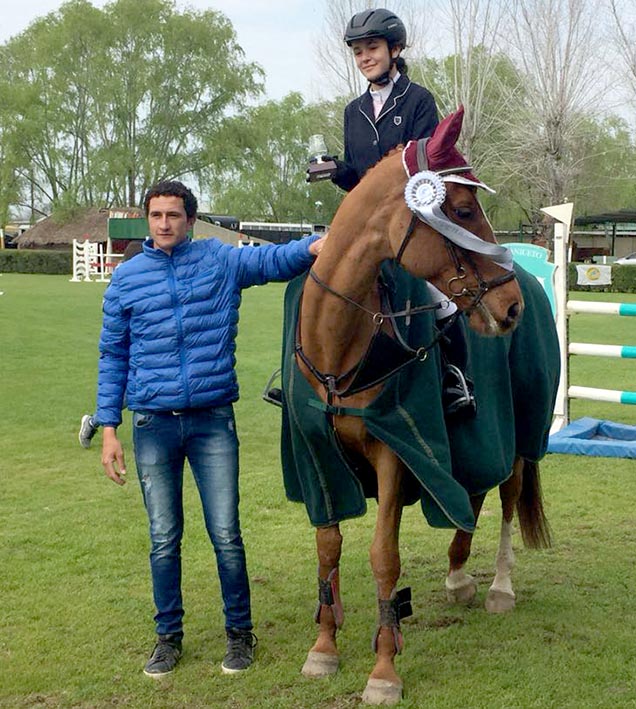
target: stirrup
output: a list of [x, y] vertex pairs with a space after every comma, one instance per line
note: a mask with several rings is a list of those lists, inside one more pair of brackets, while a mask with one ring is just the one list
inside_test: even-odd
[[275, 370], [268, 380], [262, 395], [263, 400], [276, 406], [282, 408], [282, 391], [280, 387], [273, 387], [274, 382], [281, 374], [281, 368]]
[[[460, 413], [467, 416], [474, 416], [476, 412], [476, 405], [475, 398], [472, 391], [472, 383], [456, 365], [447, 362], [442, 382], [442, 392], [445, 414], [451, 416]], [[449, 386], [446, 376], [450, 374], [454, 381]]]

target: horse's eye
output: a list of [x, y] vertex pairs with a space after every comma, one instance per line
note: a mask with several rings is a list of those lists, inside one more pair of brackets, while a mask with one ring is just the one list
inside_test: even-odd
[[467, 220], [472, 218], [473, 214], [472, 209], [465, 207], [461, 207], [454, 210], [457, 217], [462, 220]]

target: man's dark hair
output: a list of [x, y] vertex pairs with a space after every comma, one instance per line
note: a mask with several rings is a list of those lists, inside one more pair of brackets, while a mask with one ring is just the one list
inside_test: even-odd
[[197, 213], [198, 205], [197, 200], [193, 193], [182, 183], [178, 181], [161, 181], [150, 188], [145, 195], [143, 204], [146, 217], [148, 217], [150, 200], [155, 197], [164, 196], [172, 196], [182, 198], [186, 214], [189, 219], [195, 218]]

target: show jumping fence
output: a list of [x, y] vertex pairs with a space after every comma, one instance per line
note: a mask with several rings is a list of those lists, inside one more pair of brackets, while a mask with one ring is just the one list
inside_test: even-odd
[[[636, 392], [578, 386], [570, 385], [567, 390], [568, 397], [626, 404], [636, 404]], [[588, 313], [605, 315], [636, 316], [636, 304], [593, 302], [572, 300], [567, 302], [567, 314]], [[636, 346], [628, 346], [569, 342], [567, 350], [568, 355], [581, 355], [626, 358], [632, 359], [636, 358]]]
[[70, 281], [75, 282], [105, 282], [109, 281], [113, 271], [121, 259], [123, 255], [107, 253], [102, 244], [90, 242], [86, 240], [80, 241], [73, 239], [73, 275]]
[[555, 405], [555, 413], [551, 433], [556, 433], [569, 424], [569, 399], [581, 399], [628, 404], [636, 404], [636, 392], [580, 386], [569, 384], [569, 356], [576, 355], [629, 358], [636, 359], [636, 346], [627, 345], [621, 346], [573, 342], [569, 342], [569, 317], [577, 313], [590, 313], [603, 315], [636, 316], [636, 304], [567, 300], [568, 282], [567, 273], [569, 242], [569, 230], [572, 214], [572, 203], [542, 209], [554, 219], [554, 285], [556, 308], [555, 317], [561, 352], [561, 377]]

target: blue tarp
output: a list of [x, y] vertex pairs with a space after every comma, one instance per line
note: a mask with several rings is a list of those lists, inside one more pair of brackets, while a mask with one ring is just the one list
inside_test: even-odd
[[632, 426], [588, 417], [584, 417], [573, 422], [558, 432], [549, 436], [548, 452], [594, 456], [629, 458], [636, 458], [636, 426]]

